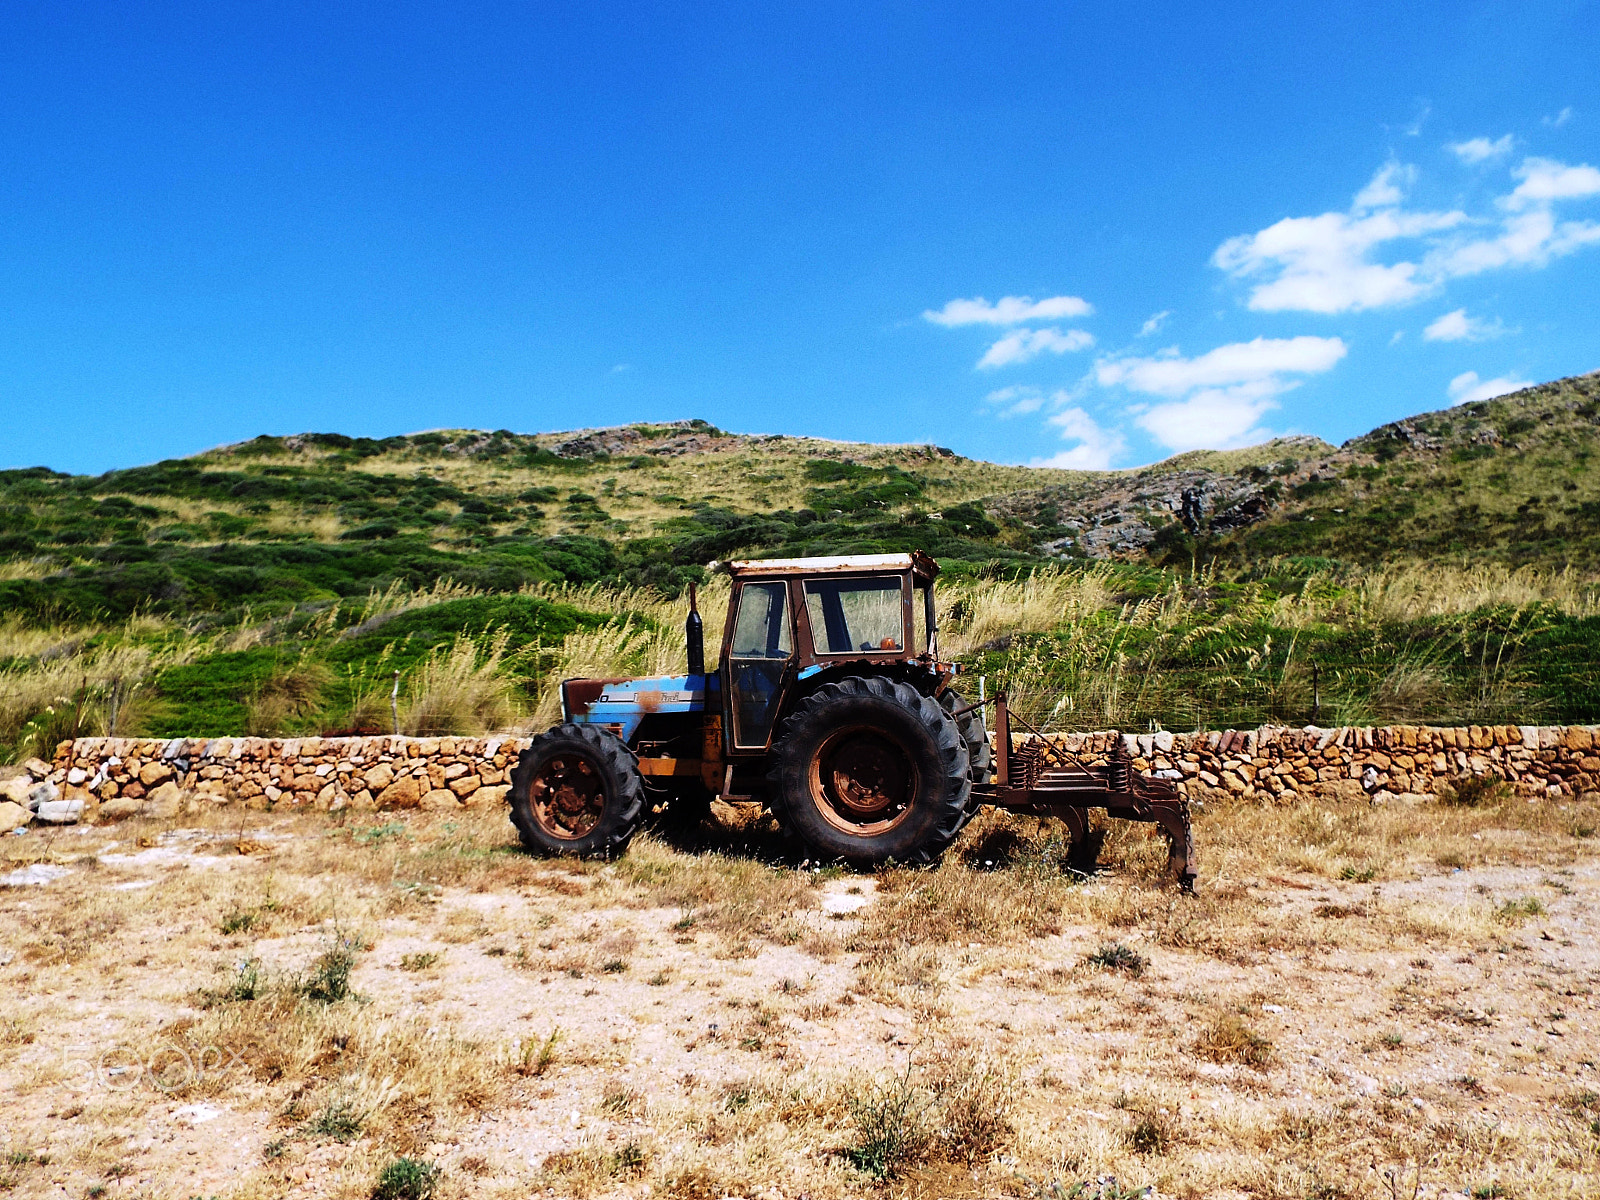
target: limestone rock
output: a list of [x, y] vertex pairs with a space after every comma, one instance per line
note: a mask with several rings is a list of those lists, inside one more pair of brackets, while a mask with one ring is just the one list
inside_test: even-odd
[[153, 787], [173, 778], [174, 772], [171, 766], [161, 761], [152, 761], [146, 763], [140, 770], [138, 774], [139, 781], [148, 788]]
[[465, 775], [449, 781], [447, 787], [457, 796], [464, 800], [480, 788], [481, 784], [476, 775]]
[[454, 793], [447, 789], [440, 788], [431, 790], [419, 800], [418, 805], [421, 809], [433, 811], [445, 811], [459, 809], [462, 805]]
[[0, 800], [16, 804], [22, 807], [28, 807], [28, 794], [35, 785], [34, 780], [26, 775], [16, 777], [0, 782]]
[[76, 824], [82, 819], [86, 803], [80, 798], [45, 801], [39, 805], [36, 816], [39, 821], [51, 824]]
[[47, 781], [35, 784], [28, 790], [25, 804], [30, 810], [37, 812], [43, 804], [58, 801], [61, 795], [59, 788], [53, 783]]
[[378, 808], [414, 808], [418, 806], [422, 795], [417, 778], [407, 775], [396, 780], [380, 791], [376, 797], [376, 803]]
[[9, 800], [0, 801], [0, 834], [8, 834], [17, 829], [27, 826], [33, 818], [33, 814], [25, 807]]
[[115, 797], [101, 803], [98, 810], [98, 820], [111, 822], [120, 821], [139, 814], [143, 801], [126, 797]]
[[394, 780], [394, 772], [389, 765], [380, 763], [366, 771], [363, 777], [366, 787], [376, 795], [388, 788]]
[[173, 782], [169, 780], [155, 787], [144, 800], [141, 811], [144, 816], [156, 819], [166, 820], [179, 816], [184, 807], [185, 793]]
[[505, 803], [510, 789], [510, 785], [492, 785], [482, 787], [471, 795], [468, 802], [474, 805], [496, 805]]

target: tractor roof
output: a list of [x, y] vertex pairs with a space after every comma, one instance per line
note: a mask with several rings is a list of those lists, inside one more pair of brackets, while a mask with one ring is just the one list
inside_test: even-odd
[[728, 573], [735, 576], [780, 574], [885, 573], [913, 570], [920, 580], [931, 580], [940, 572], [937, 563], [929, 556], [919, 551], [903, 554], [861, 555], [760, 560], [737, 560], [727, 564]]

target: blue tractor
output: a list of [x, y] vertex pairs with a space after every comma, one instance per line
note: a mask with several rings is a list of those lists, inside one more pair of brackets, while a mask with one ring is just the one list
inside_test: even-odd
[[511, 818], [527, 848], [546, 853], [609, 857], [622, 853], [651, 807], [691, 820], [703, 815], [712, 798], [763, 802], [813, 859], [872, 866], [889, 861], [916, 865], [936, 860], [983, 803], [1067, 821], [1079, 859], [1094, 859], [1087, 812], [1099, 806], [1111, 816], [1158, 823], [1168, 837], [1175, 872], [1186, 885], [1193, 877], [1193, 850], [1186, 802], [1172, 783], [1135, 773], [1121, 742], [1108, 763], [1086, 764], [1035, 731], [1014, 739], [1004, 695], [996, 696], [994, 755], [982, 710], [954, 690], [958, 666], [940, 658], [934, 589], [939, 566], [924, 553], [744, 561], [728, 564], [733, 588], [718, 661], [706, 670], [701, 620], [690, 595], [687, 674], [639, 679], [569, 679], [562, 683], [563, 720], [524, 749], [511, 777]]

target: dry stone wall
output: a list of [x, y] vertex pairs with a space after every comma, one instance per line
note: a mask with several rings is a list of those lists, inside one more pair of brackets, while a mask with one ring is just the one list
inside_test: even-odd
[[[135, 815], [171, 817], [209, 805], [336, 810], [454, 809], [505, 803], [511, 769], [527, 738], [409, 737], [344, 738], [82, 739], [61, 745], [52, 764], [32, 759], [0, 783], [0, 833], [38, 821], [112, 821]], [[1600, 794], [1600, 729], [1594, 726], [1505, 726], [1289, 728], [1127, 735], [1111, 732], [1057, 735], [1060, 745], [1092, 762], [1105, 757], [1121, 737], [1137, 768], [1176, 781], [1191, 798], [1220, 790], [1258, 802], [1289, 804], [1312, 798], [1415, 800], [1430, 796], [1440, 782], [1467, 775], [1500, 777], [1527, 799], [1555, 799]]]
[[1176, 781], [1190, 797], [1220, 790], [1255, 801], [1291, 804], [1308, 797], [1367, 798], [1378, 803], [1431, 797], [1440, 783], [1465, 776], [1496, 776], [1508, 782], [1516, 794], [1531, 798], [1561, 798], [1600, 792], [1600, 726], [1498, 726], [1442, 727], [1402, 725], [1385, 727], [1293, 728], [1266, 726], [1258, 729], [1127, 735], [1114, 732], [1059, 736], [1054, 740], [1092, 763], [1111, 752], [1115, 740], [1121, 738], [1137, 769]]
[[81, 805], [77, 820], [106, 821], [137, 815], [168, 817], [203, 806], [240, 803], [253, 808], [284, 808], [386, 810], [418, 808], [443, 811], [505, 802], [511, 768], [528, 739], [512, 737], [375, 737], [279, 739], [244, 737], [201, 739], [80, 739], [60, 746], [45, 782], [60, 790], [60, 803]]

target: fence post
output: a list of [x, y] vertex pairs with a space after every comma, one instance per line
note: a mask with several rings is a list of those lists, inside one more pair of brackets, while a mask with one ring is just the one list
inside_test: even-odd
[[1312, 723], [1316, 725], [1320, 714], [1320, 680], [1319, 665], [1313, 661], [1312, 669], [1313, 673], [1313, 694]]

